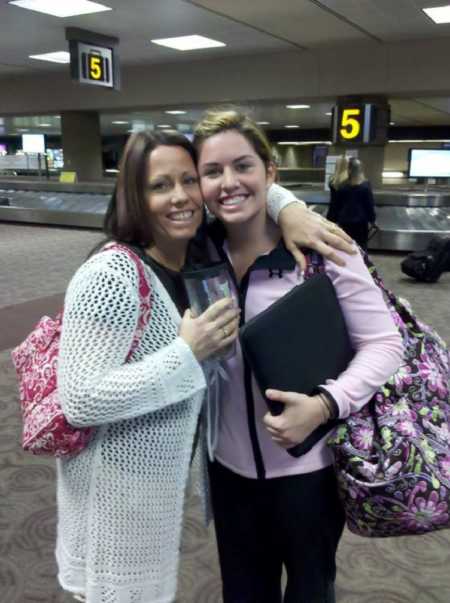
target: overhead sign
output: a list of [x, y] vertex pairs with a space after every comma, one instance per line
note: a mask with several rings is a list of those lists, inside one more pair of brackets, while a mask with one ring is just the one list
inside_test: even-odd
[[387, 126], [389, 119], [389, 108], [387, 105], [379, 106], [373, 103], [367, 103], [350, 102], [346, 103], [341, 103], [334, 107], [332, 121], [333, 143], [345, 146], [374, 145], [380, 145], [385, 143], [387, 139]]
[[373, 106], [370, 104], [350, 104], [352, 105], [338, 106], [335, 108], [333, 130], [334, 134], [333, 138], [336, 143], [340, 144], [353, 143], [366, 144], [371, 141], [372, 113]]
[[113, 66], [113, 56], [112, 49], [98, 46], [90, 45], [78, 42], [78, 60], [81, 67], [79, 75], [79, 79], [80, 83], [92, 84], [114, 88], [112, 64]]
[[117, 49], [118, 39], [76, 28], [66, 28], [66, 39], [69, 40], [70, 60], [70, 65], [72, 78], [82, 84], [104, 87], [117, 90], [120, 88], [119, 75], [119, 66]]

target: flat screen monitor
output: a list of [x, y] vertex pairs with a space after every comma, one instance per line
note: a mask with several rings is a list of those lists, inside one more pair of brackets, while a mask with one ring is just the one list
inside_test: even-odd
[[24, 153], [45, 153], [45, 138], [43, 134], [23, 134], [22, 137], [22, 148]]
[[408, 176], [411, 178], [450, 178], [450, 149], [410, 149], [409, 154], [409, 165]]

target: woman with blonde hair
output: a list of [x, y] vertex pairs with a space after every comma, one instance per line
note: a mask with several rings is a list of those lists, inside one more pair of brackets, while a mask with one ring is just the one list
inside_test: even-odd
[[[329, 210], [327, 215], [328, 219], [338, 224], [348, 235], [352, 237], [359, 246], [365, 250], [367, 249], [369, 228], [376, 220], [373, 193], [369, 182], [364, 175], [362, 163], [359, 159], [353, 157], [349, 159], [341, 157], [341, 162], [336, 165], [336, 172], [330, 184], [331, 197]], [[348, 175], [344, 178], [346, 170]]]
[[[213, 509], [223, 584], [223, 603], [334, 603], [335, 554], [344, 523], [343, 512], [338, 497], [331, 450], [326, 447], [326, 436], [318, 441], [309, 452], [298, 458], [291, 457], [286, 450], [307, 438], [318, 426], [332, 418], [344, 418], [363, 407], [400, 365], [402, 348], [401, 339], [380, 291], [372, 280], [361, 255], [346, 256], [347, 265], [343, 267], [324, 259], [324, 269], [334, 285], [348, 328], [355, 355], [348, 367], [336, 380], [320, 384], [317, 395], [269, 390], [264, 393], [269, 399], [283, 403], [285, 410], [278, 416], [271, 415], [238, 344], [236, 354], [222, 363], [229, 376], [223, 385], [214, 458], [209, 467]], [[266, 217], [267, 192], [276, 174], [269, 143], [256, 124], [245, 115], [232, 111], [211, 111], [200, 121], [195, 131], [194, 142], [198, 151], [198, 166], [202, 191], [208, 208], [224, 225], [214, 238], [216, 254], [227, 263], [236, 285], [241, 312], [241, 325], [264, 310], [303, 281], [304, 275], [281, 240], [281, 230]], [[283, 565], [287, 573], [287, 587], [282, 595], [281, 578]], [[298, 346], [308, 346], [308, 341], [297, 341]]]

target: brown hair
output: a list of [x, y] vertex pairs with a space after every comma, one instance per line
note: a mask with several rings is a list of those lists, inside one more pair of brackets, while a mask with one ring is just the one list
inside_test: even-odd
[[148, 181], [149, 157], [152, 151], [160, 146], [168, 146], [181, 147], [188, 152], [196, 167], [197, 157], [195, 149], [189, 140], [177, 131], [167, 130], [163, 131], [142, 131], [131, 135], [126, 144], [120, 164], [120, 168], [115, 190], [111, 198], [104, 220], [104, 230], [109, 239], [146, 247], [152, 243], [149, 225], [151, 220], [148, 207], [146, 190]]
[[235, 130], [245, 137], [252, 146], [267, 168], [270, 164], [274, 163], [271, 147], [269, 141], [264, 133], [249, 116], [235, 109], [228, 109], [218, 108], [207, 111], [194, 129], [194, 135], [193, 144], [199, 153], [202, 144], [205, 140], [219, 133], [230, 130]]

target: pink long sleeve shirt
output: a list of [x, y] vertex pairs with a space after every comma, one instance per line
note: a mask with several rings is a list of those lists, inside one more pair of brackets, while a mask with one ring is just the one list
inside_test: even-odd
[[[402, 360], [403, 348], [400, 335], [385, 303], [381, 292], [374, 283], [361, 257], [359, 254], [352, 256], [345, 255], [346, 267], [340, 267], [325, 260], [325, 270], [335, 287], [355, 352], [355, 356], [346, 370], [335, 380], [330, 380], [322, 384], [338, 404], [340, 417], [344, 418], [361, 408], [398, 368]], [[251, 478], [269, 478], [306, 473], [321, 469], [333, 462], [332, 454], [326, 443], [327, 436], [321, 440], [305, 455], [295, 459], [273, 441], [263, 423], [263, 418], [268, 408], [253, 377], [244, 366], [240, 346], [238, 342], [236, 355], [223, 363], [229, 379], [224, 382], [219, 407], [220, 416], [215, 458], [226, 467], [243, 476]], [[242, 281], [240, 287], [241, 306], [247, 322], [304, 280], [303, 275], [281, 242], [274, 251], [258, 258]], [[308, 345], [308, 342], [299, 341], [297, 345]]]

